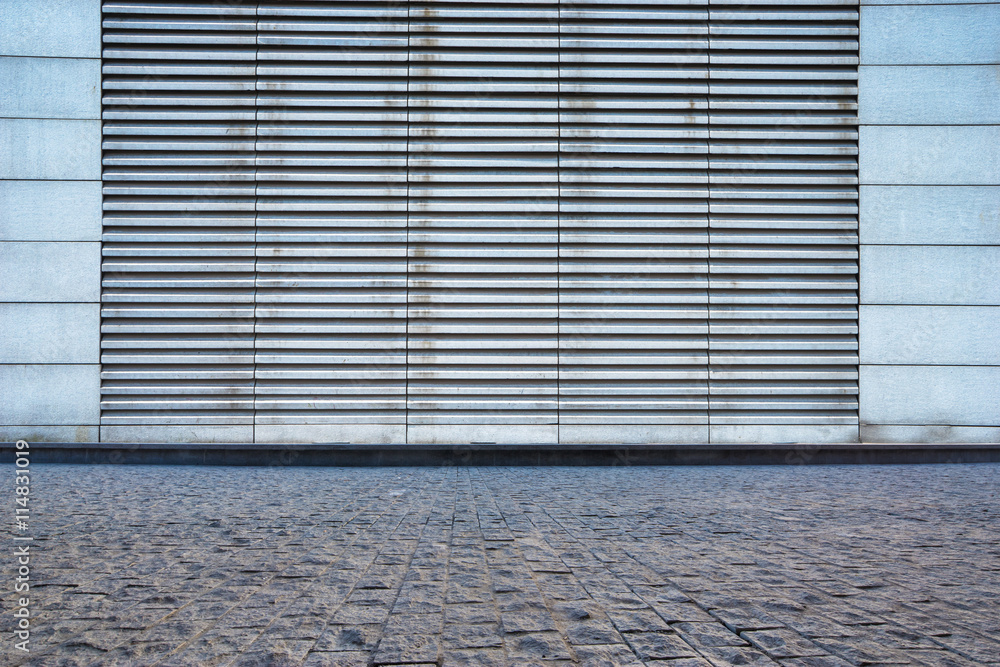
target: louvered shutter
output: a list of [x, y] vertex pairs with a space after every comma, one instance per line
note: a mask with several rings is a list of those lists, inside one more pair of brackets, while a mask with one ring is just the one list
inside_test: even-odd
[[557, 416], [558, 72], [558, 6], [556, 2], [410, 2], [408, 278], [408, 416], [412, 441], [445, 438], [496, 440], [496, 430], [420, 429], [421, 425], [521, 425], [526, 438], [554, 441]]
[[102, 424], [256, 424], [257, 441], [556, 441], [603, 441], [627, 426], [643, 425], [648, 440], [704, 440], [707, 424], [857, 424], [857, 10], [854, 3], [481, 2], [365, 2], [310, 0], [243, 5], [203, 0], [150, 3], [104, 2], [104, 258], [102, 325]]
[[711, 7], [711, 144], [711, 283], [710, 290], [711, 418], [713, 424], [857, 424], [857, 106], [858, 18], [856, 2], [812, 1], [753, 3], [713, 0]]
[[252, 424], [253, 399], [254, 184], [254, 89], [255, 29], [254, 8], [203, 0], [155, 3], [104, 2], [103, 11], [104, 214], [102, 316], [102, 424]]
[[[391, 2], [261, 2], [259, 8], [257, 183], [258, 187], [257, 252], [256, 420], [258, 440], [289, 439], [348, 441], [405, 437], [406, 235], [406, 96], [407, 62], [406, 4]], [[364, 433], [360, 424], [401, 426]]]
[[[591, 429], [571, 429], [575, 425], [707, 425], [708, 243], [708, 54], [707, 3], [673, 4], [654, 2], [607, 3], [594, 0], [578, 0], [561, 4], [560, 57], [560, 418], [564, 439], [583, 440], [621, 434]], [[705, 437], [706, 427], [697, 430], [660, 428], [651, 433], [668, 440]]]

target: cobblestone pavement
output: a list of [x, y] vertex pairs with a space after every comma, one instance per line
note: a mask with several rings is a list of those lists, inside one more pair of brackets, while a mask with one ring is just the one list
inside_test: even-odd
[[[14, 650], [13, 632], [5, 632], [0, 658], [7, 665], [303, 665], [308, 667], [386, 665], [590, 665], [682, 667], [769, 665], [832, 667], [851, 665], [1000, 665], [1000, 464], [921, 466], [506, 468], [250, 468], [142, 466], [37, 466], [32, 474], [31, 655]], [[15, 558], [6, 549], [3, 628], [13, 629]]]

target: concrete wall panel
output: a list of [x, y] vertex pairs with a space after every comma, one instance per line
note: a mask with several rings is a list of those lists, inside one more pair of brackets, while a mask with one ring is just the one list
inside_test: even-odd
[[406, 426], [402, 424], [336, 424], [320, 425], [255, 425], [255, 442], [262, 444], [300, 444], [323, 443], [382, 444], [402, 444], [406, 442]]
[[253, 425], [136, 425], [108, 426], [100, 426], [100, 441], [110, 443], [227, 443], [253, 443]]
[[862, 364], [976, 365], [1000, 365], [1000, 307], [930, 306], [860, 306], [860, 359]]
[[1000, 424], [1000, 366], [922, 366], [862, 365], [860, 371], [861, 410], [861, 424], [908, 425], [995, 426]]
[[861, 244], [1000, 245], [1000, 186], [864, 186], [860, 187], [860, 217], [864, 221], [860, 229]]
[[[981, 427], [938, 425], [904, 426], [895, 425], [862, 425], [860, 430], [863, 443], [942, 443], [946, 444], [957, 443], [978, 443], [993, 444], [1000, 443], [1000, 427]], [[963, 461], [955, 459], [956, 464]]]
[[0, 426], [33, 425], [55, 426], [59, 425], [80, 426], [97, 425], [99, 420], [99, 366], [95, 364], [89, 365], [20, 364], [16, 365], [0, 365]]
[[1000, 4], [966, 4], [962, 5], [911, 5], [861, 6], [860, 19], [860, 53], [862, 65], [941, 65], [964, 64], [996, 64], [1000, 62]]
[[54, 363], [99, 363], [99, 348], [100, 306], [96, 303], [0, 303], [0, 363], [9, 364]]
[[97, 120], [12, 119], [0, 119], [0, 179], [100, 180], [101, 176], [101, 123]]
[[862, 126], [859, 130], [859, 168], [862, 185], [1000, 185], [1000, 126]]
[[412, 425], [407, 427], [407, 444], [474, 444], [478, 443], [515, 444], [556, 444], [558, 440], [558, 427], [554, 425]]
[[11, 57], [0, 57], [0, 117], [33, 118], [100, 119], [100, 59]]
[[98, 302], [100, 298], [100, 244], [89, 242], [1, 242], [0, 247], [0, 302]]
[[643, 444], [693, 444], [709, 442], [709, 425], [559, 425], [559, 444], [584, 444], [598, 442], [614, 445]]
[[99, 426], [61, 426], [25, 425], [23, 426], [0, 426], [0, 443], [11, 443], [22, 440], [32, 443], [40, 442], [47, 443], [95, 443], [99, 441]]
[[100, 241], [102, 229], [102, 201], [100, 181], [0, 181], [0, 241]]
[[3, 0], [0, 4], [0, 55], [59, 57], [64, 58], [99, 58], [101, 43], [101, 19], [100, 0]]
[[861, 124], [937, 124], [948, 125], [1000, 123], [1000, 77], [995, 66], [864, 66], [859, 69], [859, 110]]
[[1000, 305], [1000, 246], [900, 246], [862, 245], [860, 257], [860, 292], [862, 305]]
[[712, 425], [711, 430], [711, 444], [800, 443], [807, 444], [814, 443], [849, 443], [858, 441], [858, 425]]

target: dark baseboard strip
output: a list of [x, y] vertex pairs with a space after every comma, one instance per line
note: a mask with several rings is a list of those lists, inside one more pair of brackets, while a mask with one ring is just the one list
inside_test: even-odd
[[[681, 445], [365, 445], [196, 444], [31, 443], [29, 447], [31, 463], [228, 465], [249, 466], [524, 466], [741, 465], [989, 463], [1000, 462], [1000, 444], [877, 444]], [[14, 443], [1, 443], [0, 462], [13, 463], [15, 456]]]

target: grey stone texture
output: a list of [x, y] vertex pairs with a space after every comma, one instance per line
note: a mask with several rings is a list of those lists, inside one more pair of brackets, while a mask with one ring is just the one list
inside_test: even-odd
[[92, 119], [100, 117], [100, 95], [101, 89], [100, 59], [18, 57], [0, 57], [0, 117], [33, 118]]
[[808, 425], [800, 424], [778, 425], [763, 424], [751, 425], [711, 425], [711, 443], [751, 444], [764, 443], [841, 443], [857, 442], [858, 438], [858, 425]]
[[860, 189], [859, 214], [864, 223], [860, 228], [860, 240], [862, 244], [945, 245], [1000, 245], [1000, 186], [887, 186], [863, 185]]
[[860, 265], [863, 278], [860, 283], [861, 304], [962, 305], [1000, 305], [1000, 246], [869, 245], [862, 245], [860, 256]]
[[0, 365], [0, 434], [5, 439], [27, 438], [63, 442], [92, 442], [99, 438], [99, 331], [101, 208], [100, 94], [101, 0], [1, 0], [0, 5]]
[[103, 425], [100, 429], [100, 441], [111, 443], [247, 443], [254, 441], [254, 427], [250, 425]]
[[100, 298], [100, 243], [94, 242], [0, 242], [0, 302], [86, 302], [97, 303]]
[[968, 443], [991, 444], [1000, 443], [1000, 427], [955, 426], [936, 424], [914, 425], [869, 425], [861, 424], [860, 431], [861, 439], [867, 443], [919, 443], [942, 444]]
[[1000, 64], [1000, 4], [992, 3], [955, 5], [910, 5], [862, 6], [860, 13], [860, 52], [862, 65], [939, 65]]
[[947, 126], [862, 125], [859, 129], [860, 173], [861, 184], [868, 185], [1000, 185], [1000, 151], [995, 150], [1000, 143], [1000, 126], [983, 125]]
[[1000, 420], [1000, 402], [997, 397], [1000, 283], [1000, 80], [996, 75], [1000, 54], [1000, 3], [906, 2], [898, 3], [862, 1], [859, 82], [860, 252], [860, 435], [862, 442], [996, 442]]
[[1000, 423], [1000, 366], [976, 366], [960, 365], [940, 366], [918, 365], [869, 365], [861, 364], [859, 387], [861, 397], [859, 415], [862, 424], [981, 426], [995, 426]]
[[31, 56], [69, 58], [99, 58], [101, 45], [100, 0], [3, 0], [0, 4], [0, 56]]
[[[1000, 508], [992, 496], [1000, 482], [1000, 465], [673, 468], [245, 468], [45, 465], [32, 471], [32, 654], [19, 657], [5, 641], [3, 661], [12, 665], [305, 665], [642, 666], [656, 667], [950, 665], [963, 667], [1000, 664], [1000, 629], [994, 612], [1000, 590], [994, 575]], [[7, 610], [17, 594], [6, 588], [0, 595]]]
[[99, 363], [100, 342], [99, 338], [100, 316], [100, 304], [80, 303], [60, 304], [44, 303], [0, 303], [0, 363]]
[[1000, 306], [980, 307], [950, 306], [864, 306], [860, 307], [860, 360], [862, 364], [985, 365], [1000, 365]]
[[0, 241], [100, 241], [102, 228], [101, 181], [19, 180], [0, 181]]
[[864, 124], [933, 124], [950, 125], [973, 124], [995, 124], [1000, 122], [1000, 79], [996, 75], [996, 67], [991, 65], [962, 65], [958, 66], [864, 66], [859, 68], [859, 108], [860, 122]]
[[40, 425], [45, 426], [85, 426], [98, 424], [99, 414], [99, 366], [95, 364], [0, 364], [0, 426]]
[[0, 119], [0, 179], [51, 180], [97, 180], [101, 178], [101, 125], [99, 120], [77, 120], [22, 118], [11, 119]]

